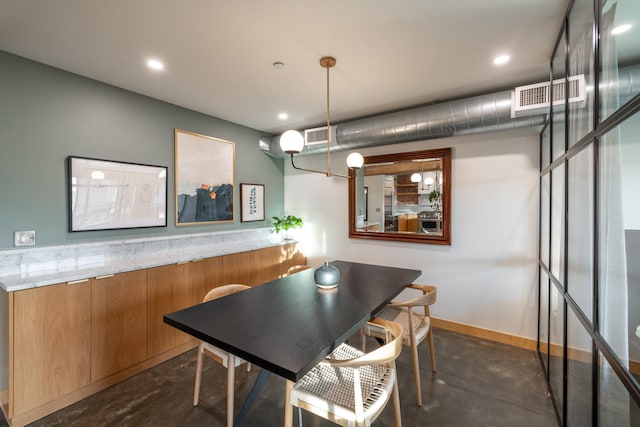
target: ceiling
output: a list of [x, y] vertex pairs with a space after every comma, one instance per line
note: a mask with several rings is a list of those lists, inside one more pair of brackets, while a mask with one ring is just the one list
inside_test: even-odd
[[[326, 71], [318, 64], [321, 56], [332, 55], [338, 63], [330, 72], [331, 114], [332, 123], [540, 81], [548, 79], [548, 62], [569, 0], [464, 0], [448, 1], [426, 0], [327, 0], [319, 1], [283, 0], [264, 1], [172, 0], [0, 0], [0, 49], [97, 80], [275, 135], [289, 128], [301, 129], [326, 124]], [[151, 57], [164, 61], [165, 71], [153, 72], [144, 63]], [[499, 68], [492, 63], [494, 56], [507, 52], [512, 60]], [[290, 114], [287, 120], [277, 119], [281, 111]], [[285, 64], [280, 70], [272, 66], [277, 60]]]

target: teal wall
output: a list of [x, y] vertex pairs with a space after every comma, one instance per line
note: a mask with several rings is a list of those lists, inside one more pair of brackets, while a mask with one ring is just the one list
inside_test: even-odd
[[[219, 231], [242, 228], [271, 226], [270, 217], [283, 214], [284, 198], [283, 161], [266, 156], [257, 146], [261, 132], [121, 89], [0, 51], [0, 250], [13, 249], [13, 231], [36, 230], [37, 247], [119, 239]], [[79, 232], [68, 233], [66, 159], [70, 155], [165, 166], [169, 166], [168, 227], [158, 228]], [[175, 227], [174, 134], [176, 128], [235, 142], [236, 147], [235, 192], [235, 222]], [[240, 223], [239, 183], [265, 183], [265, 222]]]

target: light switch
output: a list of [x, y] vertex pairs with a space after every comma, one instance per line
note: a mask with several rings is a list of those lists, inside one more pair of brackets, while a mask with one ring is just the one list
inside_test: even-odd
[[18, 231], [14, 232], [14, 247], [23, 246], [34, 246], [36, 243], [36, 233], [34, 229], [30, 231]]

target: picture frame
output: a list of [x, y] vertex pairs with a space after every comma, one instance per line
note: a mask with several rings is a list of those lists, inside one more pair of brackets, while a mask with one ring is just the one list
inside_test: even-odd
[[261, 184], [256, 184], [240, 183], [241, 205], [241, 222], [248, 222], [265, 221], [265, 186]]
[[235, 167], [235, 143], [220, 139], [183, 130], [175, 129], [175, 172], [176, 226], [230, 222], [234, 222], [234, 189]]
[[68, 226], [70, 232], [157, 227], [167, 227], [167, 167], [135, 163], [74, 156], [68, 156], [67, 161], [68, 185]]

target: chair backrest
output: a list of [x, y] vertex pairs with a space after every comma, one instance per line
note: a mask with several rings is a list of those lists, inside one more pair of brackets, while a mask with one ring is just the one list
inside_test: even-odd
[[404, 301], [394, 302], [388, 305], [395, 307], [409, 307], [424, 306], [426, 307], [435, 303], [437, 298], [437, 290], [436, 286], [428, 285], [416, 285], [415, 284], [408, 286], [411, 288], [421, 290], [424, 294], [409, 300]]
[[228, 295], [250, 288], [251, 287], [246, 285], [240, 284], [229, 284], [221, 286], [211, 289], [205, 296], [202, 302], [205, 302]]
[[400, 324], [390, 321], [378, 318], [374, 318], [369, 321], [371, 327], [378, 328], [387, 337], [385, 344], [363, 355], [353, 359], [343, 360], [325, 359], [322, 363], [330, 365], [334, 367], [350, 367], [355, 368], [367, 365], [379, 365], [389, 363], [393, 361], [400, 355], [402, 348], [403, 329]]

